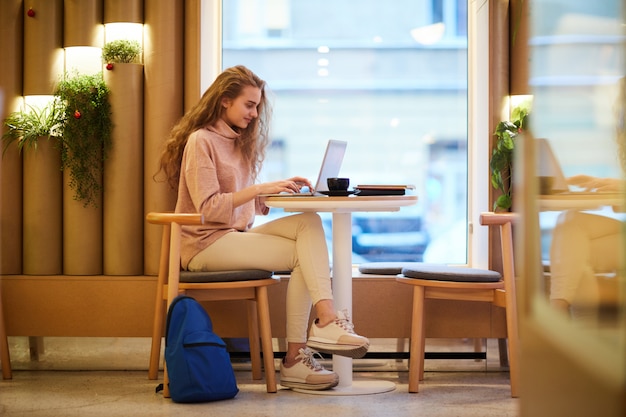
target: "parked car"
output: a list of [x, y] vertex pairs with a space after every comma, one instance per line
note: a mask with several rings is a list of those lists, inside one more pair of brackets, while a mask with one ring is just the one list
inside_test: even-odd
[[[423, 229], [422, 217], [410, 211], [404, 212], [397, 213], [359, 212], [352, 214], [352, 241], [353, 263], [385, 261], [421, 261], [424, 252], [429, 242], [429, 236]], [[323, 215], [324, 225], [330, 245], [332, 229], [332, 220], [331, 215]]]

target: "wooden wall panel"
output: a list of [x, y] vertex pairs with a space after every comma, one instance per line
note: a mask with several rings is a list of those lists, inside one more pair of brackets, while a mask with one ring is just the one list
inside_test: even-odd
[[64, 47], [83, 46], [102, 47], [104, 38], [103, 23], [103, 0], [64, 0], [64, 37], [63, 39]]
[[[22, 158], [14, 144], [5, 151], [0, 159], [0, 274], [22, 274]], [[0, 120], [4, 120], [8, 114], [18, 109], [21, 102], [22, 89], [23, 27], [23, 8], [21, 0], [1, 0], [0, 5], [0, 49], [3, 53], [2, 62], [0, 66]], [[3, 125], [0, 132], [5, 133]]]
[[[63, 0], [30, 0], [24, 6], [24, 64], [23, 95], [49, 95], [53, 94], [55, 87], [63, 73], [64, 63], [64, 57], [62, 40], [63, 36]], [[34, 16], [29, 16], [27, 12], [28, 8], [32, 8]]]
[[510, 95], [526, 95], [530, 93], [528, 82], [529, 78], [530, 57], [528, 44], [529, 40], [529, 18], [530, 8], [527, 1], [521, 0], [510, 0], [510, 32], [511, 36], [509, 60], [510, 72]]
[[201, 65], [200, 61], [201, 20], [200, 0], [189, 0], [185, 2], [185, 17], [184, 34], [185, 38], [184, 49], [185, 53], [184, 58], [184, 108], [186, 112], [199, 101], [202, 93], [201, 88], [201, 79], [200, 75]]
[[61, 162], [61, 154], [57, 147], [56, 139], [51, 140], [46, 137], [39, 137], [37, 148], [22, 149], [24, 174], [23, 181], [23, 226], [22, 230], [23, 246], [23, 273], [37, 275], [57, 275], [62, 273], [63, 267], [63, 258], [62, 254], [63, 240], [62, 214], [63, 208], [62, 196], [63, 184], [63, 176], [60, 170]]
[[[175, 194], [164, 182], [155, 182], [154, 176], [157, 171], [162, 145], [174, 125], [183, 114], [183, 65], [184, 37], [183, 33], [184, 17], [184, 1], [174, 0], [165, 2], [157, 0], [145, 0], [144, 54], [145, 86], [144, 93], [144, 190], [145, 196], [144, 205], [146, 212], [174, 210]], [[145, 230], [144, 245], [144, 273], [150, 275], [157, 273], [161, 234], [161, 227], [147, 226]]]
[[144, 23], [144, 5], [142, 0], [105, 0], [104, 8], [104, 23], [115, 23], [119, 22], [138, 23]]
[[118, 64], [109, 71], [104, 71], [104, 78], [110, 90], [110, 98], [114, 127], [112, 133], [112, 148], [104, 167], [104, 187], [106, 191], [103, 210], [103, 274], [108, 275], [143, 275], [143, 240], [144, 236], [143, 183], [143, 65], [130, 63]]

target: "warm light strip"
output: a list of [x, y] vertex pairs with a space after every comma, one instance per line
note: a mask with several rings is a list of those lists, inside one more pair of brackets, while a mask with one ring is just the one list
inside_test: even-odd
[[528, 101], [532, 102], [533, 95], [513, 95], [511, 96], [510, 97], [510, 103], [511, 109], [512, 109], [518, 106], [523, 103], [527, 102]]
[[71, 74], [75, 72], [89, 75], [96, 74], [102, 71], [102, 49], [97, 47], [76, 46], [65, 48], [65, 72]]
[[511, 96], [505, 96], [503, 100], [501, 111], [501, 120], [511, 120], [511, 113], [513, 109], [523, 103], [528, 101], [532, 101], [533, 95], [513, 95]]
[[54, 95], [29, 95], [24, 97], [24, 104], [35, 108], [42, 109], [48, 105], [48, 104], [54, 100]]
[[105, 24], [105, 43], [121, 39], [138, 41], [143, 49], [143, 25], [139, 23], [131, 23], [122, 22], [118, 23], [109, 23]]

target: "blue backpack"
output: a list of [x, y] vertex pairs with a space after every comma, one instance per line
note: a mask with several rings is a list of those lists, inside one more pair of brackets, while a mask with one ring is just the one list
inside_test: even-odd
[[174, 402], [181, 403], [206, 402], [233, 398], [239, 391], [226, 345], [222, 339], [213, 332], [211, 319], [203, 307], [193, 298], [183, 295], [175, 298], [169, 307], [166, 324], [165, 347], [165, 355], [171, 398]]

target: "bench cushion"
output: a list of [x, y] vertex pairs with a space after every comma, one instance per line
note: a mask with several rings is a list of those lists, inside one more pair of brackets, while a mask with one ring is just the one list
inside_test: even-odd
[[423, 279], [446, 281], [469, 282], [495, 282], [499, 281], [503, 278], [500, 273], [496, 271], [474, 268], [455, 267], [446, 265], [424, 264], [402, 268], [402, 273], [405, 277]]
[[180, 271], [180, 282], [189, 283], [227, 282], [231, 281], [239, 281], [254, 280], [271, 278], [275, 274], [271, 271], [259, 270], [254, 269], [252, 270], [240, 270], [218, 271]]

